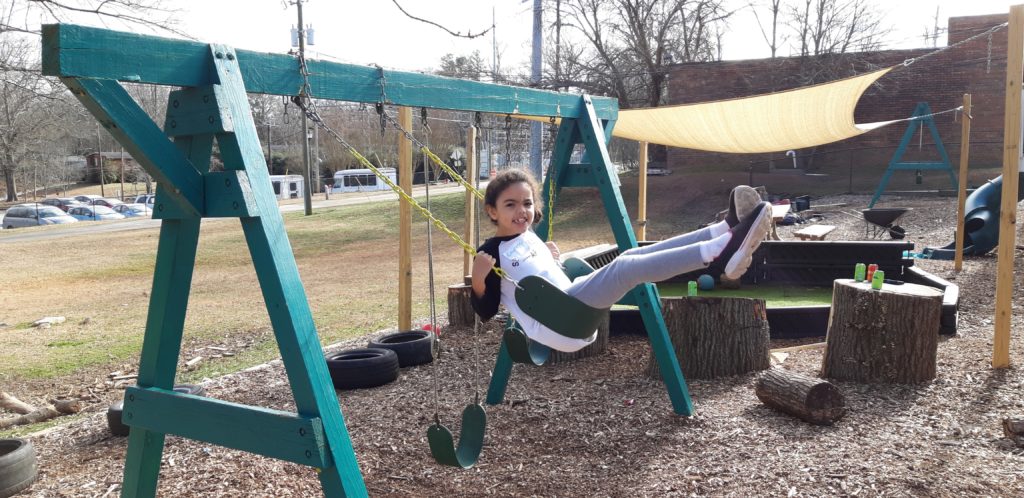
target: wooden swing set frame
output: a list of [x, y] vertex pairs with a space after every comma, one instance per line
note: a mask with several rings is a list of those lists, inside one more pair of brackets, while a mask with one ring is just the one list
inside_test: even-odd
[[[315, 467], [325, 496], [366, 496], [366, 489], [327, 368], [305, 293], [272, 189], [246, 93], [298, 96], [306, 86], [296, 57], [238, 50], [229, 47], [65, 24], [43, 26], [43, 74], [59, 78], [93, 115], [158, 182], [154, 217], [162, 220], [137, 384], [125, 392], [124, 422], [131, 427], [121, 496], [155, 496], [166, 433]], [[241, 223], [298, 411], [291, 413], [173, 392], [202, 217], [237, 217]], [[308, 60], [309, 94], [319, 99], [562, 118], [552, 169], [558, 178], [545, 178], [545, 197], [565, 186], [598, 188], [620, 251], [637, 246], [606, 147], [619, 109], [615, 99], [574, 95], [387, 70], [387, 93], [382, 92], [383, 69]], [[630, 297], [639, 307], [675, 413], [692, 415], [692, 403], [663, 321], [656, 287], [646, 283], [632, 290]], [[120, 82], [178, 86], [170, 95], [162, 130], [123, 88]], [[209, 171], [214, 141], [219, 145], [224, 171]], [[505, 353], [495, 371], [506, 384], [512, 368]], [[581, 143], [588, 154], [582, 163], [570, 163], [571, 150]]]

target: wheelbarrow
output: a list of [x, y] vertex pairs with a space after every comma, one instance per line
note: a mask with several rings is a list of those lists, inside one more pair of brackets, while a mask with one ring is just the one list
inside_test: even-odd
[[861, 210], [862, 217], [865, 221], [865, 234], [870, 237], [876, 239], [888, 232], [891, 239], [900, 240], [905, 238], [906, 233], [904, 228], [895, 223], [912, 208], [870, 208]]

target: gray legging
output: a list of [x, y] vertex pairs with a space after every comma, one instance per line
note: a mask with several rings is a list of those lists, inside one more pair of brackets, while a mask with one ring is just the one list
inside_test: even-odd
[[705, 268], [709, 265], [702, 260], [699, 242], [710, 240], [712, 236], [712, 227], [706, 227], [699, 230], [676, 236], [647, 246], [629, 249], [621, 254], [610, 263], [588, 275], [577, 278], [565, 291], [593, 308], [609, 308], [633, 288], [643, 283], [661, 281], [680, 274]]

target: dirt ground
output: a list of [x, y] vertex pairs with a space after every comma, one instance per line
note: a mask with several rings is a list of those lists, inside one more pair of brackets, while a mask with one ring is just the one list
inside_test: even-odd
[[[540, 368], [515, 367], [505, 403], [488, 408], [487, 440], [478, 466], [458, 471], [433, 463], [424, 436], [436, 412], [449, 427], [457, 426], [460, 411], [478, 392], [482, 399], [498, 346], [498, 328], [445, 330], [442, 357], [430, 365], [403, 369], [400, 381], [374, 389], [339, 392], [341, 405], [370, 496], [836, 496], [1011, 496], [1024, 494], [1024, 451], [1002, 436], [1001, 419], [1024, 414], [1023, 375], [1019, 369], [991, 369], [996, 257], [992, 255], [966, 260], [962, 274], [954, 274], [952, 262], [917, 260], [921, 267], [960, 286], [959, 334], [939, 339], [937, 378], [931, 383], [909, 386], [835, 382], [847, 399], [848, 414], [833, 426], [813, 426], [764, 407], [753, 394], [757, 374], [688, 383], [696, 412], [691, 418], [674, 415], [662, 383], [643, 376], [649, 350], [645, 337], [613, 336], [608, 352], [598, 357]], [[322, 492], [313, 469], [170, 436], [165, 448], [158, 492], [160, 496], [316, 496]], [[127, 439], [110, 436], [105, 423], [105, 405], [96, 404], [79, 420], [30, 436], [39, 454], [40, 477], [24, 496], [113, 496], [119, 493]], [[219, 377], [207, 383], [208, 394], [216, 398], [290, 411], [294, 409], [283, 368], [276, 361], [263, 368]], [[955, 226], [955, 201], [949, 198], [888, 199], [885, 205], [915, 208], [899, 222], [918, 246], [947, 244]], [[838, 196], [813, 200], [814, 205], [849, 203], [824, 213], [822, 222], [840, 227], [828, 239], [864, 239], [864, 222], [846, 213], [867, 205], [867, 196]], [[793, 352], [780, 367], [813, 376], [820, 369], [821, 350]], [[1010, 357], [1019, 363], [1024, 347], [1024, 328], [1016, 315]], [[789, 240], [795, 227], [780, 227], [781, 238]], [[1020, 276], [1015, 281], [1015, 309], [1020, 301]], [[365, 338], [338, 347], [364, 345]]]

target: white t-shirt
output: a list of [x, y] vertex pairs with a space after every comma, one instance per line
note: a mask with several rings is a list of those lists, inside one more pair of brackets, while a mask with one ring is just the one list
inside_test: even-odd
[[[555, 286], [564, 290], [570, 286], [571, 282], [552, 255], [545, 243], [532, 231], [528, 231], [512, 239], [499, 243], [499, 265], [515, 282], [532, 275], [540, 276]], [[520, 325], [527, 336], [531, 339], [554, 349], [565, 352], [574, 352], [594, 342], [597, 336], [597, 331], [587, 339], [577, 339], [564, 336], [548, 328], [521, 310], [515, 299], [516, 284], [506, 279], [501, 279], [501, 301]]]

